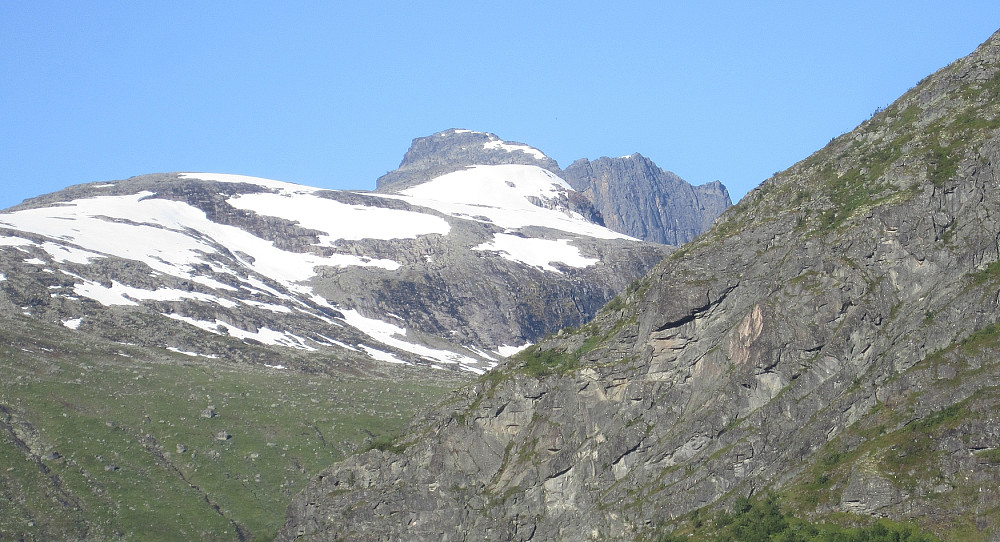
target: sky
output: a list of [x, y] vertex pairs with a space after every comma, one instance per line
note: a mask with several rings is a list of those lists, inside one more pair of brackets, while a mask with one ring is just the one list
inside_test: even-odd
[[454, 2], [144, 1], [65, 2], [0, 0], [0, 209], [75, 184], [170, 171], [237, 173], [333, 189], [371, 190], [379, 176], [396, 168], [412, 139], [450, 128], [480, 130], [537, 147], [565, 167], [576, 159], [641, 153], [694, 185], [722, 180], [736, 201], [767, 177], [796, 163], [891, 102], [925, 76], [970, 53], [1000, 27], [1000, 11], [994, 1], [622, 2]]

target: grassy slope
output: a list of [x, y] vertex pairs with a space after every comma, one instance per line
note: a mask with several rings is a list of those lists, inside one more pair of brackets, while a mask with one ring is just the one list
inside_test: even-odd
[[[458, 379], [425, 380], [404, 372], [390, 378], [300, 373], [239, 365], [88, 339], [67, 330], [19, 319], [4, 319], [0, 328], [0, 512], [0, 539], [86, 539], [203, 540], [272, 539], [283, 521], [286, 504], [311, 476], [376, 437], [392, 434], [420, 409], [459, 384]], [[203, 410], [214, 407], [215, 417], [202, 417]]]

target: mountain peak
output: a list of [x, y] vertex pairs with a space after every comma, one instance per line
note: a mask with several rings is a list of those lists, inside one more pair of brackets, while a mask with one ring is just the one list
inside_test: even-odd
[[538, 149], [520, 142], [506, 141], [492, 133], [453, 128], [427, 136], [414, 139], [397, 170], [388, 173], [376, 180], [377, 192], [397, 192], [445, 174], [478, 165], [508, 165], [512, 164], [536, 166], [557, 174], [560, 172], [558, 164]]
[[665, 244], [679, 245], [691, 240], [710, 227], [712, 223], [731, 203], [728, 191], [719, 182], [698, 186], [693, 186], [675, 174], [659, 167], [650, 159], [637, 152], [623, 157], [602, 157], [595, 160], [581, 159], [575, 161], [561, 173], [568, 184], [591, 200], [602, 215], [606, 226], [629, 236]]

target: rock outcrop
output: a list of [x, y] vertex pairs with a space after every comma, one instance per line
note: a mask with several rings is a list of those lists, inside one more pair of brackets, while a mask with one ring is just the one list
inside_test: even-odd
[[719, 181], [693, 186], [675, 174], [660, 168], [648, 158], [636, 153], [631, 155], [617, 158], [603, 157], [593, 161], [582, 159], [575, 161], [563, 171], [562, 175], [572, 187], [591, 200], [603, 217], [605, 225], [611, 229], [639, 239], [671, 245], [681, 245], [693, 239], [708, 229], [717, 217], [732, 204], [726, 188]]
[[763, 491], [788, 491], [788, 500], [804, 515], [848, 512], [914, 520], [947, 537], [959, 532], [984, 538], [998, 536], [1000, 422], [993, 415], [1000, 403], [1000, 32], [971, 54], [921, 82], [888, 108], [788, 170], [769, 179], [724, 214], [709, 233], [677, 251], [577, 331], [561, 333], [507, 361], [416, 422], [395, 449], [356, 455], [318, 475], [290, 506], [279, 540], [626, 540], [655, 535], [685, 513]]

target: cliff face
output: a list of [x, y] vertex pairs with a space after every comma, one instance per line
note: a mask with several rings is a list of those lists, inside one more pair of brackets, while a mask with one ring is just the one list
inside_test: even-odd
[[713, 222], [731, 203], [728, 190], [718, 181], [697, 186], [693, 186], [674, 174], [660, 168], [648, 158], [637, 153], [619, 158], [603, 157], [593, 161], [582, 159], [575, 161], [563, 171], [563, 176], [571, 186], [591, 200], [604, 218], [605, 225], [611, 229], [639, 239], [672, 245], [680, 245], [692, 240], [711, 226]]
[[1000, 421], [991, 414], [1000, 408], [1000, 72], [1000, 37], [997, 33], [973, 53], [921, 82], [887, 109], [798, 164], [768, 180], [723, 215], [709, 233], [675, 253], [605, 307], [594, 321], [576, 331], [561, 333], [511, 359], [418, 421], [396, 449], [353, 456], [318, 475], [291, 505], [279, 540], [308, 539], [510, 540], [629, 539], [657, 533], [658, 526], [692, 510], [767, 490], [785, 492], [801, 514], [848, 512], [917, 520], [943, 536], [986, 537], [998, 534]]

